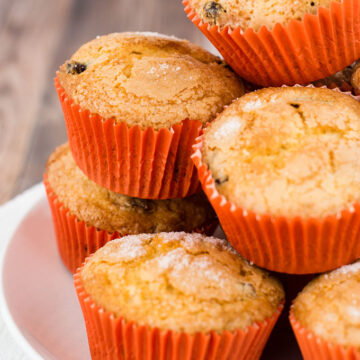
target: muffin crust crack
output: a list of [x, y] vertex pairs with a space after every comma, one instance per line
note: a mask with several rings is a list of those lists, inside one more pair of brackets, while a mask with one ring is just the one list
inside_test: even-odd
[[[201, 48], [184, 40], [172, 38], [149, 36], [137, 33], [114, 33], [91, 41], [80, 48], [60, 69], [58, 76], [61, 85], [65, 90], [68, 96], [83, 108], [100, 115], [105, 119], [113, 117], [116, 123], [124, 122], [130, 126], [139, 125], [143, 130], [151, 126], [156, 130], [163, 128], [169, 129], [186, 118], [200, 121], [204, 124], [214, 119], [217, 113], [234, 99], [244, 94], [243, 83], [220, 59]], [[67, 72], [67, 63], [86, 64], [86, 70], [75, 76]]]
[[360, 200], [360, 104], [350, 96], [327, 89], [287, 87], [289, 88], [268, 88], [245, 95], [227, 108], [205, 131], [202, 152], [203, 160], [208, 166], [219, 192], [242, 209], [262, 214], [310, 217], [321, 217], [337, 213], [352, 206]]
[[151, 234], [129, 236], [110, 242], [98, 251], [85, 266], [82, 272], [83, 285], [99, 305], [119, 316], [143, 324], [193, 333], [200, 331], [231, 331], [237, 328], [243, 328], [273, 315], [282, 300], [284, 295], [279, 283], [263, 271], [253, 267], [239, 257], [225, 241], [196, 234], [174, 233]]

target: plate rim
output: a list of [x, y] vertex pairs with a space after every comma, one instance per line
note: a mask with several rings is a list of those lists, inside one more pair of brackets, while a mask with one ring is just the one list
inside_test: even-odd
[[29, 213], [45, 196], [45, 192], [42, 183], [38, 183], [13, 200], [14, 202], [14, 208], [18, 207], [22, 202], [23, 198], [27, 195], [32, 198], [30, 203], [28, 203], [27, 207], [17, 220], [17, 223], [7, 236], [2, 239], [4, 243], [2, 251], [0, 253], [0, 314], [6, 326], [16, 343], [20, 345], [25, 354], [35, 360], [44, 360], [44, 358], [36, 351], [25, 337], [13, 318], [9, 309], [4, 290], [4, 265], [6, 256], [14, 235], [20, 223], [27, 217]]

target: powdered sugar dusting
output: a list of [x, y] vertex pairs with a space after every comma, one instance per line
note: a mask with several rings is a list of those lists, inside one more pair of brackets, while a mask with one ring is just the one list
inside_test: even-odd
[[[144, 241], [150, 239], [152, 234], [144, 234], [140, 237], [134, 236], [128, 236], [118, 239], [113, 240], [100, 249], [99, 254], [115, 260], [122, 261], [128, 261], [146, 255], [146, 250], [144, 246]], [[116, 244], [116, 247], [112, 246]]]
[[242, 109], [245, 111], [249, 111], [258, 109], [259, 108], [263, 105], [262, 101], [259, 99], [255, 100], [257, 101], [249, 101], [244, 105]]
[[224, 279], [224, 275], [222, 269], [215, 271], [213, 267], [213, 261], [208, 257], [204, 257], [200, 259], [198, 258], [194, 263], [193, 261], [194, 267], [195, 267], [201, 271], [201, 275], [207, 279], [208, 280], [210, 280], [215, 283], [220, 285], [223, 279]]
[[[202, 255], [198, 256], [189, 254], [182, 248], [178, 248], [171, 251], [166, 254], [162, 255], [157, 259], [157, 263], [161, 271], [171, 272], [173, 276], [177, 276], [180, 274], [184, 275], [184, 272], [188, 273], [193, 274], [195, 273], [197, 277], [216, 283], [216, 286], [221, 286], [221, 282], [224, 277], [223, 272], [220, 268], [214, 269], [214, 261], [207, 255]], [[185, 279], [186, 281], [191, 279]]]
[[231, 118], [229, 117], [226, 122], [220, 127], [222, 128], [217, 129], [214, 135], [217, 139], [220, 139], [227, 138], [232, 135], [235, 135], [240, 132], [244, 128], [245, 124], [243, 121], [241, 121], [239, 117], [233, 117]]
[[160, 64], [160, 69], [163, 70], [168, 69], [169, 66], [167, 65], [169, 64], [163, 63]]
[[347, 308], [346, 306], [346, 311], [351, 318], [352, 318], [354, 322], [360, 322], [360, 308], [356, 306], [348, 306]]
[[163, 240], [164, 243], [168, 242], [177, 241], [182, 241], [183, 247], [189, 250], [193, 248], [202, 244], [210, 244], [215, 247], [222, 247], [224, 250], [232, 252], [235, 254], [237, 254], [231, 246], [226, 240], [214, 237], [207, 236], [197, 233], [173, 232], [169, 233], [163, 233], [157, 234], [164, 237]]
[[188, 257], [185, 250], [181, 248], [178, 248], [171, 251], [166, 254], [162, 255], [157, 259], [157, 263], [160, 269], [163, 270], [168, 270], [175, 267], [180, 268], [182, 268], [189, 265], [189, 255]]
[[156, 66], [152, 66], [149, 71], [147, 71], [148, 74], [155, 75], [155, 77], [158, 77], [166, 75], [168, 71], [169, 67], [170, 66], [166, 63], [161, 63]]
[[[116, 289], [115, 293], [125, 305], [129, 301], [121, 294], [124, 288], [133, 299], [145, 299], [149, 309], [154, 306], [153, 300], [154, 293], [166, 293], [165, 300], [174, 303], [176, 308], [182, 308], [189, 300], [192, 304], [191, 312], [198, 309], [200, 302], [206, 301], [206, 312], [213, 307], [213, 300], [229, 303], [241, 299], [248, 301], [256, 296], [255, 284], [246, 282], [239, 270], [243, 266], [229, 258], [229, 252], [233, 258], [238, 256], [225, 240], [196, 233], [175, 232], [167, 233], [132, 235], [111, 241], [95, 254], [101, 264], [110, 267], [109, 271], [116, 271], [117, 280], [111, 285]], [[135, 263], [127, 270], [126, 262], [134, 259]], [[139, 302], [135, 300], [134, 304]], [[248, 263], [244, 261], [244, 265]], [[115, 268], [111, 267], [115, 264]]]
[[343, 266], [329, 273], [326, 278], [329, 278], [338, 275], [344, 275], [360, 271], [360, 260], [358, 260], [358, 261], [352, 264]]
[[179, 41], [183, 41], [182, 39], [175, 37], [177, 36], [172, 35], [160, 34], [161, 33], [146, 31], [148, 32], [130, 32], [124, 33], [125, 35], [132, 36], [137, 35], [135, 36], [153, 37], [159, 38], [162, 39]]
[[128, 261], [146, 255], [146, 246], [154, 237], [160, 237], [163, 244], [179, 241], [182, 246], [159, 257], [159, 266], [164, 269], [166, 269], [175, 264], [182, 266], [189, 266], [189, 259], [186, 258], [187, 253], [184, 249], [190, 251], [197, 248], [206, 249], [209, 245], [218, 249], [222, 249], [237, 255], [236, 251], [231, 246], [226, 240], [213, 237], [208, 237], [198, 233], [172, 232], [168, 233], [146, 234], [130, 235], [117, 239], [113, 240], [108, 243], [98, 251], [99, 255], [108, 257], [121, 261]]

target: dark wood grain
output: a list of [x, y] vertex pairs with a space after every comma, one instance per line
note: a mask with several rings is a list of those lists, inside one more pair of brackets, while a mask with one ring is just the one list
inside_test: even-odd
[[[67, 0], [51, 2], [36, 0], [13, 0], [6, 9], [6, 15], [1, 15], [0, 34], [0, 160], [1, 165], [0, 180], [0, 203], [14, 195], [16, 184], [24, 166], [27, 153], [37, 125], [39, 108], [43, 105], [43, 92], [48, 82], [47, 71], [57, 45], [63, 24], [63, 20], [67, 15], [71, 2]], [[5, 6], [1, 5], [0, 9]]]

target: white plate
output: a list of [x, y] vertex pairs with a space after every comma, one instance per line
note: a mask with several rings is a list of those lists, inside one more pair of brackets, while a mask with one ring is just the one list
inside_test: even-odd
[[[40, 192], [40, 198], [31, 207], [29, 211], [20, 222], [9, 242], [0, 269], [2, 269], [2, 285], [0, 279], [0, 304], [5, 305], [3, 316], [9, 328], [30, 359], [63, 360], [90, 360], [85, 328], [81, 312], [73, 286], [71, 275], [62, 264], [57, 252], [56, 243], [53, 231], [50, 213], [44, 193]], [[272, 336], [271, 342], [265, 351], [263, 359], [301, 359], [290, 329], [283, 326], [278, 326]]]

